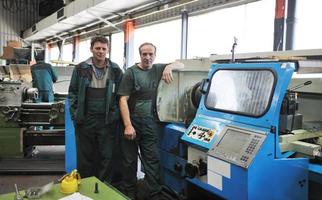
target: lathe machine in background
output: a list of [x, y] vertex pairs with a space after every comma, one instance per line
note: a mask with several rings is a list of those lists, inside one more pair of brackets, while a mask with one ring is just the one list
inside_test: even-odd
[[15, 159], [31, 157], [33, 146], [40, 145], [65, 145], [64, 112], [64, 101], [60, 101], [52, 103], [33, 103], [34, 99], [38, 97], [38, 90], [35, 88], [31, 88], [19, 81], [7, 81], [1, 80], [0, 83], [0, 157], [1, 161], [8, 159]]

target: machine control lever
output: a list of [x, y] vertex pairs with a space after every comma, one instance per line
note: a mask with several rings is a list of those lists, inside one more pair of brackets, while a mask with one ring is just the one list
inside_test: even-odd
[[194, 164], [190, 163], [187, 163], [185, 166], [185, 172], [187, 177], [192, 178], [196, 177], [197, 176], [203, 176], [207, 174], [207, 163], [201, 159]]
[[310, 81], [307, 81], [303, 83], [297, 85], [289, 89], [291, 91], [293, 91], [308, 85], [312, 84], [312, 81], [308, 80]]
[[205, 162], [201, 159], [199, 161], [198, 167], [199, 165], [199, 176], [203, 176], [207, 174], [207, 163]]
[[186, 176], [190, 178], [194, 178], [198, 173], [198, 168], [197, 166], [190, 163], [187, 163], [185, 166], [185, 170]]

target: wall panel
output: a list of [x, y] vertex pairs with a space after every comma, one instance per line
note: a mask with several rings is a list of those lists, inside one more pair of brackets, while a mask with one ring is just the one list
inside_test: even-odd
[[[6, 44], [8, 40], [21, 40], [20, 35], [22, 31], [30, 27], [41, 19], [38, 15], [38, 5], [40, 0], [1, 0], [0, 3], [0, 57], [3, 53], [3, 48]], [[28, 43], [24, 43], [24, 47], [28, 45]]]

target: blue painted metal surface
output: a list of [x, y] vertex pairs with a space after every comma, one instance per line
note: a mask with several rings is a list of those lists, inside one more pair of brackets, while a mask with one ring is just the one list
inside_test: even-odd
[[309, 164], [309, 177], [310, 181], [312, 181], [316, 182], [320, 184], [322, 184], [322, 166], [317, 164]]
[[[279, 146], [279, 133], [278, 129], [280, 108], [285, 94], [295, 68], [293, 63], [234, 63], [230, 64], [216, 64], [212, 65], [208, 75], [209, 81], [217, 70], [224, 69], [264, 69], [271, 70], [275, 76], [275, 81], [273, 95], [270, 102], [269, 109], [261, 117], [253, 117], [214, 110], [209, 110], [205, 105], [205, 95], [203, 95], [195, 118], [183, 136], [182, 139], [189, 144], [206, 152], [212, 148], [218, 137], [222, 129], [227, 126], [233, 126], [262, 132], [266, 135], [265, 139], [261, 147], [248, 167], [244, 168], [226, 161], [221, 161], [227, 164], [226, 170], [230, 172], [230, 178], [224, 175], [216, 174], [222, 178], [222, 188], [208, 184], [200, 179], [195, 178], [187, 180], [211, 193], [215, 194], [227, 199], [289, 199], [307, 199], [308, 195], [308, 159], [304, 158], [286, 158], [281, 154]], [[188, 135], [194, 126], [198, 126], [211, 129], [215, 134], [208, 143]], [[214, 166], [216, 169], [220, 166]]]
[[186, 187], [185, 174], [184, 168], [187, 162], [187, 149], [186, 144], [181, 141], [181, 137], [185, 131], [185, 127], [183, 125], [175, 124], [168, 124], [165, 128], [163, 135], [161, 136], [160, 153], [161, 172], [162, 182], [167, 186], [179, 193], [183, 191]]
[[196, 178], [192, 179], [186, 179], [190, 182], [206, 190], [207, 192], [212, 193], [227, 199], [246, 200], [246, 199], [251, 200], [269, 200], [273, 199], [280, 200], [288, 199], [301, 200], [307, 199], [308, 195], [308, 164], [307, 159], [303, 158], [289, 159], [276, 159], [271, 155], [274, 151], [272, 143], [274, 139], [273, 135], [269, 135], [250, 167], [246, 169], [233, 164], [230, 165], [231, 177], [229, 178], [223, 176], [223, 189], [221, 190], [209, 184], [202, 182]]
[[161, 136], [160, 142], [161, 140], [160, 148], [165, 151], [169, 152], [180, 157], [187, 157], [186, 146], [186, 144], [181, 141], [181, 138], [186, 129], [183, 125], [179, 124], [170, 124], [165, 127], [164, 132]]
[[[161, 150], [160, 154], [161, 170], [162, 183], [169, 187], [175, 191], [179, 193], [183, 191], [186, 186], [185, 176], [184, 171], [185, 173], [184, 168], [187, 163], [187, 160], [174, 155], [168, 152]], [[181, 170], [179, 171], [175, 170], [175, 165], [180, 166], [181, 166]]]
[[70, 116], [68, 99], [66, 99], [65, 104], [65, 169], [67, 173], [71, 173], [72, 171], [73, 170], [77, 168], [76, 162], [76, 152], [75, 135], [75, 131], [73, 123]]

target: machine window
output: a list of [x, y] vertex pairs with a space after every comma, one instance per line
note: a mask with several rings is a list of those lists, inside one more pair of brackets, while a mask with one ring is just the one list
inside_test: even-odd
[[266, 111], [269, 105], [273, 91], [274, 81], [275, 83], [275, 77], [272, 71], [268, 70], [217, 70], [212, 77], [210, 86], [205, 102], [207, 108], [210, 109], [221, 110], [255, 117], [262, 116]]

